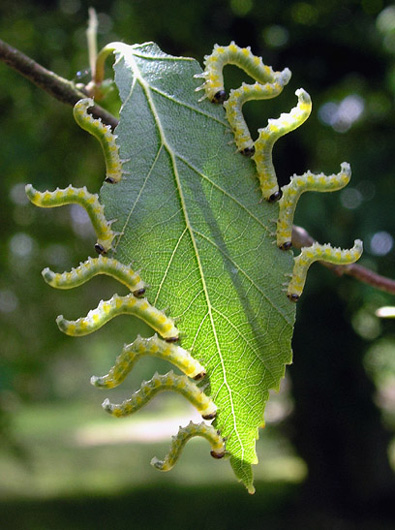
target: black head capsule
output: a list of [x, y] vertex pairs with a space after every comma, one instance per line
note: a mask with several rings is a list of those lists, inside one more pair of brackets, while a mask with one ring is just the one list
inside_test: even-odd
[[224, 457], [225, 455], [225, 451], [221, 452], [210, 451], [210, 455], [214, 458], [216, 459], [220, 459]]
[[225, 90], [219, 90], [219, 91], [215, 93], [212, 99], [213, 104], [214, 103], [219, 103], [217, 104], [223, 103], [226, 99], [227, 96]]
[[106, 254], [106, 252], [104, 248], [100, 243], [96, 243], [94, 246], [95, 249], [97, 253], [101, 255]]
[[192, 378], [196, 381], [198, 381], [202, 379], [206, 376], [206, 372], [204, 371], [201, 372], [194, 377]]
[[247, 157], [250, 158], [255, 154], [255, 146], [253, 145], [245, 148], [240, 151], [240, 152], [242, 155]]
[[299, 300], [300, 296], [298, 294], [292, 293], [291, 294], [287, 294], [287, 298], [288, 297], [290, 301], [295, 302], [297, 302]]
[[112, 184], [116, 183], [115, 182], [115, 180], [111, 177], [107, 177], [103, 180], [105, 180], [105, 182]]
[[281, 190], [279, 190], [271, 195], [268, 200], [269, 203], [273, 203], [276, 202], [281, 199], [281, 198], [283, 194]]
[[140, 288], [142, 289], [139, 289], [135, 291], [133, 291], [133, 295], [138, 298], [144, 295], [146, 291], [146, 289], [144, 288]]
[[291, 249], [292, 245], [292, 242], [290, 241], [286, 241], [288, 242], [285, 242], [281, 245], [278, 247], [282, 250], [286, 250], [284, 251]]
[[178, 337], [173, 337], [165, 338], [164, 340], [169, 343], [174, 343], [179, 341], [179, 337], [177, 336]]
[[214, 419], [216, 416], [216, 411], [210, 414], [204, 415], [202, 415], [202, 417], [203, 419], [208, 420]]

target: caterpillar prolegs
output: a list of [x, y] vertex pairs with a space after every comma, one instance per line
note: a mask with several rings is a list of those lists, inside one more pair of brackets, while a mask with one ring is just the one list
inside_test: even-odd
[[[98, 275], [109, 276], [127, 287], [130, 293], [124, 296], [115, 295], [109, 300], [100, 302], [97, 308], [90, 311], [86, 316], [73, 321], [67, 320], [61, 315], [55, 319], [61, 331], [70, 336], [82, 336], [96, 331], [113, 318], [121, 314], [127, 314], [138, 317], [152, 327], [164, 340], [155, 335], [147, 339], [139, 337], [131, 344], [125, 345], [113, 368], [103, 377], [92, 377], [91, 383], [100, 388], [113, 388], [124, 380], [139, 358], [150, 355], [166, 360], [185, 373], [182, 377], [171, 372], [164, 375], [155, 374], [151, 380], [143, 383], [138, 391], [134, 393], [130, 399], [119, 405], [112, 405], [107, 398], [103, 404], [104, 408], [116, 416], [121, 416], [135, 412], [158, 393], [167, 390], [178, 392], [193, 404], [205, 419], [213, 419], [216, 414], [216, 407], [212, 400], [193, 380], [197, 381], [205, 377], [207, 371], [189, 352], [175, 343], [179, 340], [179, 332], [173, 320], [162, 311], [151, 305], [146, 298], [140, 298], [146, 292], [146, 286], [139, 273], [114, 258], [101, 255], [96, 258], [89, 258], [77, 267], [62, 273], [55, 273], [46, 267], [42, 272], [45, 281], [56, 289], [71, 289], [82, 285]], [[86, 188], [74, 188], [71, 184], [68, 188], [42, 192], [36, 191], [30, 183], [26, 188], [26, 193], [31, 202], [40, 207], [56, 207], [74, 203], [81, 205], [87, 211], [97, 235], [96, 250], [101, 254], [112, 251], [112, 243], [116, 235], [111, 228], [111, 224], [104, 215], [104, 209], [97, 194], [90, 194]], [[116, 137], [111, 132], [110, 128], [87, 113], [87, 109], [94, 104], [92, 99], [83, 99], [74, 106], [74, 117], [80, 126], [98, 139], [102, 147], [106, 164], [106, 181], [113, 184], [118, 183], [123, 174], [122, 163], [119, 157]], [[212, 446], [212, 454], [217, 458], [222, 457], [225, 451], [223, 438], [210, 426], [205, 424], [199, 425], [190, 424], [187, 428], [181, 429], [177, 439], [182, 440], [181, 444], [172, 447], [164, 468], [174, 464], [183, 446], [190, 437], [199, 435], [208, 439]]]
[[[223, 103], [226, 111], [226, 115], [235, 136], [235, 142], [240, 152], [254, 160], [263, 198], [270, 202], [279, 201], [279, 213], [276, 232], [277, 244], [281, 250], [289, 250], [292, 245], [291, 237], [295, 209], [300, 195], [306, 191], [336, 191], [347, 185], [351, 176], [350, 166], [346, 162], [342, 163], [340, 173], [334, 175], [314, 174], [308, 171], [304, 175], [292, 177], [290, 183], [280, 190], [272, 160], [272, 152], [275, 142], [282, 136], [294, 130], [306, 121], [311, 112], [312, 105], [310, 96], [302, 87], [295, 92], [299, 103], [288, 113], [283, 113], [278, 119], [269, 119], [267, 127], [258, 130], [258, 138], [254, 143], [243, 116], [242, 107], [246, 101], [267, 99], [277, 96], [288, 82], [291, 74], [287, 68], [278, 73], [263, 63], [261, 58], [253, 55], [249, 48], [240, 48], [233, 42], [228, 46], [215, 46], [211, 55], [205, 57], [205, 71], [196, 77], [204, 78], [204, 84], [195, 90], [205, 90], [205, 96], [215, 103]], [[329, 244], [323, 245], [316, 244], [311, 247], [303, 248], [301, 254], [296, 258], [292, 277], [287, 294], [290, 300], [294, 301], [298, 300], [304, 287], [307, 271], [312, 262], [318, 260], [341, 265], [351, 264], [359, 258], [362, 252], [362, 243], [358, 239], [351, 250], [343, 250], [332, 248]], [[222, 70], [227, 63], [237, 65], [257, 82], [253, 85], [243, 84], [240, 88], [231, 91], [227, 101]]]

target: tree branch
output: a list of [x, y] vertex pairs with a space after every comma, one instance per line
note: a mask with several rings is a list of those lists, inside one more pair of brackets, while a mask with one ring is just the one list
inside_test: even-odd
[[[74, 83], [63, 78], [48, 70], [18, 50], [14, 48], [0, 39], [0, 60], [20, 73], [37, 86], [41, 88], [53, 97], [64, 103], [72, 106], [81, 99], [88, 96], [87, 94], [77, 89]], [[95, 118], [100, 118], [104, 123], [110, 125], [113, 129], [117, 125], [118, 120], [104, 109], [95, 104], [89, 111]]]
[[[319, 263], [332, 270], [336, 275], [341, 276], [344, 274], [351, 276], [362, 282], [372, 286], [373, 287], [391, 294], [395, 294], [395, 280], [382, 276], [356, 263], [348, 265], [335, 265], [324, 262]], [[294, 247], [299, 248], [309, 246], [311, 246], [315, 241], [306, 230], [301, 227], [294, 225], [292, 233], [292, 243]]]

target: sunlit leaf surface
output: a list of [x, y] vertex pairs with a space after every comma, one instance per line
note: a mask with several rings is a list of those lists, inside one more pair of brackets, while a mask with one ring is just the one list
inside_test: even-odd
[[279, 207], [260, 200], [254, 163], [236, 152], [222, 106], [216, 106], [206, 100], [199, 102], [201, 95], [194, 90], [201, 82], [193, 77], [202, 70], [198, 63], [191, 59], [166, 55], [154, 43], [130, 46], [120, 44], [116, 51], [115, 77], [123, 104], [117, 134], [121, 158], [127, 160], [124, 168], [127, 173], [118, 185], [104, 184], [101, 194], [107, 219], [115, 219], [114, 229], [120, 233], [115, 249], [117, 259], [125, 263], [133, 262], [149, 285], [148, 298], [152, 304], [174, 317], [181, 332], [180, 343], [205, 365], [208, 372], [203, 384], [210, 384], [209, 392], [218, 407], [216, 425], [226, 439], [233, 469], [249, 490], [253, 490], [251, 465], [257, 462], [255, 444], [270, 389], [277, 388], [287, 363], [291, 361], [291, 343], [295, 306], [283, 293], [284, 274], [292, 272], [292, 255], [275, 247], [273, 234]]

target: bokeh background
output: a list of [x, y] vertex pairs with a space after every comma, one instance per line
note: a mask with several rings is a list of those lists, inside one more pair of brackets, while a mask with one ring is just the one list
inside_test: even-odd
[[[295, 358], [281, 390], [268, 405], [267, 426], [258, 443], [257, 493], [251, 498], [233, 478], [228, 463], [211, 461], [205, 441], [192, 440], [173, 472], [161, 475], [148, 465], [152, 455], [165, 455], [170, 435], [191, 418], [191, 411], [180, 398], [165, 395], [131, 419], [117, 420], [106, 416], [99, 405], [105, 396], [89, 385], [89, 376], [105, 374], [124, 342], [130, 342], [134, 332], [129, 319], [118, 318], [96, 335], [76, 340], [62, 335], [53, 321], [58, 313], [77, 317], [96, 305], [98, 285], [103, 297], [113, 295], [113, 282], [99, 278], [75, 292], [56, 292], [43, 283], [40, 272], [46, 265], [62, 272], [84, 259], [93, 239], [89, 224], [79, 208], [63, 208], [47, 212], [31, 207], [24, 196], [24, 184], [31, 181], [39, 190], [72, 184], [97, 191], [104, 169], [99, 146], [73, 123], [71, 108], [61, 104], [0, 63], [0, 129], [1, 133], [0, 254], [0, 525], [6, 529], [175, 528], [231, 529], [235, 528], [372, 529], [395, 528], [395, 320], [379, 320], [374, 313], [379, 306], [395, 304], [394, 298], [348, 278], [339, 279], [318, 265], [312, 268], [298, 311], [294, 340]], [[295, 103], [294, 91], [301, 86], [312, 95], [314, 110], [307, 124], [275, 144], [274, 160], [282, 184], [295, 172], [338, 172], [341, 161], [349, 161], [353, 170], [352, 183], [340, 193], [302, 196], [295, 220], [321, 241], [349, 247], [357, 236], [365, 241], [364, 265], [386, 276], [395, 277], [394, 105], [395, 83], [395, 5], [381, 0], [318, 0], [300, 1], [218, 0], [214, 1], [112, 0], [89, 2], [82, 0], [37, 1], [2, 0], [0, 7], [0, 37], [63, 77], [85, 83], [89, 78], [85, 31], [89, 6], [95, 7], [99, 17], [99, 46], [118, 39], [130, 43], [154, 40], [168, 53], [192, 56], [201, 61], [215, 43], [248, 45], [278, 70], [288, 65], [294, 76], [283, 94], [269, 104], [250, 103], [244, 107], [252, 131], [265, 125], [267, 118], [289, 110]], [[129, 388], [166, 366], [148, 358], [137, 365]], [[243, 75], [229, 66], [229, 86], [238, 86]], [[111, 391], [114, 401], [128, 396]]]

